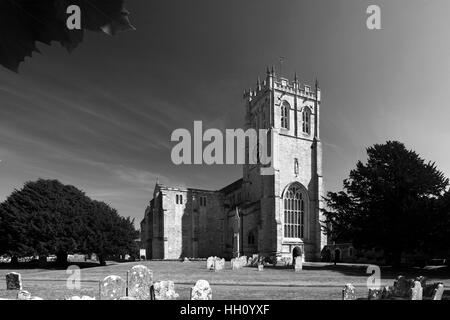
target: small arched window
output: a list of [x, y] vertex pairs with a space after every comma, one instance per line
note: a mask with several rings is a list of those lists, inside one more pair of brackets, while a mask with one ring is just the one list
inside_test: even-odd
[[310, 134], [311, 132], [311, 109], [310, 111], [309, 107], [305, 107], [302, 113], [303, 123], [302, 129], [303, 133]]
[[288, 129], [289, 129], [289, 113], [290, 107], [288, 103], [284, 101], [281, 107], [281, 128]]

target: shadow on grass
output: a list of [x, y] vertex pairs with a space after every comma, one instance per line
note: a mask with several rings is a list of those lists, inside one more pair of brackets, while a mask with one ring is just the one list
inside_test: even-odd
[[[347, 275], [358, 276], [365, 275], [367, 267], [360, 266], [338, 265], [334, 266], [334, 265], [319, 266], [303, 265], [303, 270], [314, 271], [329, 271], [338, 272]], [[287, 270], [291, 271], [294, 270], [294, 266], [265, 266], [264, 269], [277, 270]]]
[[[450, 267], [445, 266], [437, 268], [402, 267], [380, 266], [382, 278], [394, 279], [401, 275], [410, 278], [415, 278], [419, 276], [423, 276], [429, 278], [446, 278], [450, 279]], [[314, 271], [329, 271], [341, 273], [342, 275], [349, 276], [367, 276], [367, 266], [353, 265], [342, 265], [336, 264], [338, 265], [313, 266], [309, 265], [303, 266], [303, 270]], [[293, 266], [265, 266], [265, 269], [280, 270], [294, 270]]]
[[68, 262], [64, 264], [58, 264], [55, 262], [48, 262], [45, 264], [43, 264], [38, 261], [32, 261], [28, 262], [20, 262], [15, 264], [9, 263], [0, 263], [0, 270], [14, 270], [35, 269], [58, 270], [64, 270], [73, 265], [77, 266], [81, 269], [92, 268], [102, 266], [97, 262]]

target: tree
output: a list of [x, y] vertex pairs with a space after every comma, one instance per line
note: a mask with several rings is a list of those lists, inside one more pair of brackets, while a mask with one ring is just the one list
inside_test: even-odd
[[89, 210], [85, 212], [86, 224], [89, 227], [85, 229], [83, 246], [86, 252], [95, 253], [98, 255], [100, 264], [105, 265], [105, 259], [112, 256], [129, 254], [136, 255], [138, 250], [137, 245], [135, 241], [138, 237], [138, 231], [135, 230], [133, 220], [119, 216], [116, 210], [103, 202], [93, 201]]
[[368, 159], [366, 165], [359, 161], [355, 169], [351, 171], [348, 179], [344, 180], [344, 191], [336, 193], [330, 191], [325, 199], [328, 208], [323, 210], [325, 218], [325, 231], [334, 241], [352, 241], [355, 247], [364, 248], [382, 248], [390, 261], [395, 264], [399, 264], [403, 253], [418, 250], [430, 250], [433, 246], [433, 236], [443, 232], [443, 228], [439, 227], [439, 223], [444, 216], [449, 216], [438, 206], [443, 206], [442, 200], [449, 183], [442, 172], [438, 171], [434, 163], [426, 162], [415, 152], [407, 149], [401, 142], [389, 141], [384, 144], [377, 144], [367, 149]]
[[92, 200], [81, 191], [72, 186], [62, 184], [56, 180], [40, 180], [33, 182], [27, 182], [21, 190], [14, 191], [0, 207], [0, 254], [6, 253], [14, 257], [20, 256], [57, 254], [57, 264], [64, 265], [67, 261], [67, 255], [71, 252], [96, 253], [105, 257], [111, 254], [111, 251], [127, 251], [132, 252], [136, 233], [133, 222], [118, 215], [117, 211], [102, 202]]

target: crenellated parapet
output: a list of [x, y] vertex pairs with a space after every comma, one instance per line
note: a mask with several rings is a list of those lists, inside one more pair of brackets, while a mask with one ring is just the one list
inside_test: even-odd
[[298, 80], [297, 75], [294, 76], [294, 80], [290, 82], [287, 78], [281, 77], [277, 77], [274, 71], [273, 66], [270, 72], [267, 68], [267, 74], [266, 79], [262, 82], [258, 77], [255, 89], [254, 87], [244, 91], [243, 98], [248, 101], [256, 100], [261, 94], [265, 94], [269, 90], [276, 90], [288, 94], [296, 95], [304, 99], [315, 100], [321, 101], [321, 92], [319, 87], [316, 93], [315, 87], [305, 84], [301, 84]]

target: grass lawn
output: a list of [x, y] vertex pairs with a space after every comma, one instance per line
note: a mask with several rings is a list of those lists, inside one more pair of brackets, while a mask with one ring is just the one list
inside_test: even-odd
[[[175, 289], [180, 295], [180, 299], [189, 299], [190, 289], [198, 279], [203, 279], [209, 281], [213, 291], [213, 299], [248, 300], [261, 299], [304, 300], [341, 300], [341, 289], [347, 283], [351, 283], [355, 286], [358, 297], [366, 297], [367, 293], [366, 281], [369, 275], [365, 273], [368, 266], [358, 265], [340, 265], [336, 266], [320, 263], [306, 263], [302, 272], [294, 272], [291, 268], [267, 267], [261, 273], [255, 268], [248, 267], [238, 270], [231, 270], [231, 263], [226, 261], [226, 269], [219, 272], [206, 270], [206, 261], [188, 262], [164, 261], [143, 261], [131, 263], [111, 263], [103, 267], [98, 266], [80, 269], [82, 279], [81, 290], [69, 290], [66, 285], [67, 275], [65, 270], [33, 269], [20, 269], [16, 270], [0, 269], [0, 298], [15, 298], [17, 291], [6, 291], [5, 274], [12, 271], [21, 272], [24, 290], [30, 291], [33, 295], [48, 299], [61, 299], [75, 295], [86, 295], [98, 297], [98, 281], [109, 275], [118, 275], [126, 279], [126, 273], [133, 265], [142, 264], [150, 268], [153, 272], [155, 281], [164, 280], [170, 280], [175, 282]], [[389, 268], [382, 268], [382, 285], [391, 285], [396, 277], [401, 274], [410, 277], [422, 275], [426, 276], [430, 282], [442, 281], [448, 289], [450, 285], [450, 274], [447, 268], [436, 270], [425, 270], [415, 269], [393, 270]]]

